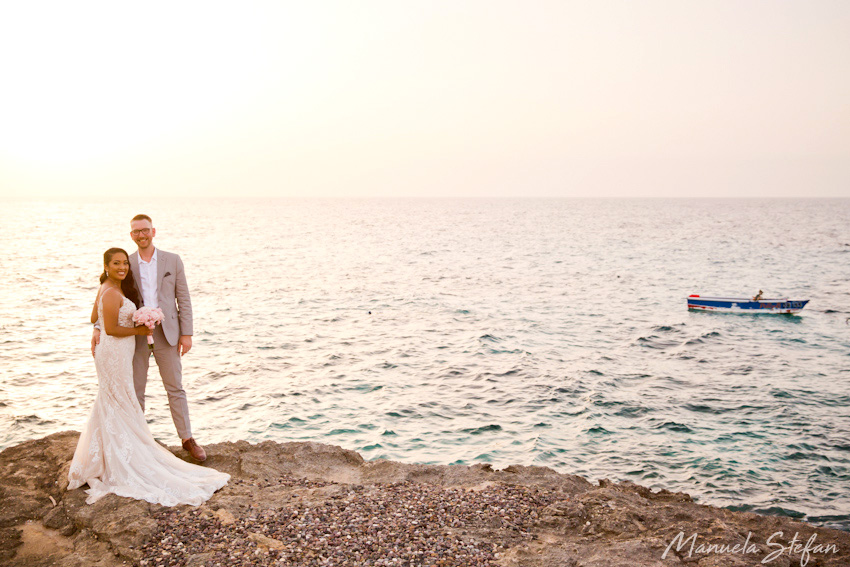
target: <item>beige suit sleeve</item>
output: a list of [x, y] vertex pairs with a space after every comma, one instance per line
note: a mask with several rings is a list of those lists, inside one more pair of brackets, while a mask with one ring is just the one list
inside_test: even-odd
[[179, 335], [193, 335], [193, 317], [191, 301], [183, 264], [182, 259], [175, 254], [177, 267], [175, 283], [175, 296], [178, 308], [178, 319], [180, 330]]

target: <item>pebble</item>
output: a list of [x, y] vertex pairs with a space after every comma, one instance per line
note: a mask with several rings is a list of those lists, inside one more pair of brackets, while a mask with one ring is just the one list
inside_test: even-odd
[[[500, 553], [519, 542], [533, 539], [528, 530], [535, 524], [541, 510], [555, 501], [558, 497], [533, 487], [497, 484], [476, 491], [421, 483], [404, 482], [352, 486], [322, 502], [301, 503], [291, 499], [284, 507], [251, 507], [225, 526], [218, 515], [168, 509], [155, 514], [159, 530], [142, 549], [141, 567], [178, 567], [186, 565], [190, 558], [199, 554], [209, 554], [203, 565], [316, 567], [361, 566], [441, 567], [445, 566], [496, 567]], [[283, 477], [274, 482], [264, 479], [252, 485], [258, 487], [279, 486], [283, 488], [319, 488], [333, 483]], [[252, 486], [251, 482], [243, 480], [237, 484]]]

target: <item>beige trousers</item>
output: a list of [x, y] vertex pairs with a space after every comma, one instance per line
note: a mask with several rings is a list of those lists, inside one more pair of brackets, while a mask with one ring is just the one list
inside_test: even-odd
[[[167, 393], [172, 418], [180, 439], [187, 439], [192, 437], [187, 398], [182, 385], [182, 364], [177, 345], [173, 346], [169, 344], [163, 333], [161, 325], [157, 325], [153, 331], [154, 345], [153, 357], [156, 361], [162, 381]], [[135, 352], [133, 360], [133, 374], [135, 390], [141, 409], [145, 410], [145, 392], [150, 361], [150, 353], [146, 336], [137, 336]]]

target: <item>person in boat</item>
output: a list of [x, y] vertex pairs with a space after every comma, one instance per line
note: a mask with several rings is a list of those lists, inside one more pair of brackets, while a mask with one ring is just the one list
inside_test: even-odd
[[761, 290], [760, 289], [757, 295], [753, 297], [753, 301], [759, 301], [761, 300], [763, 295], [763, 291]]

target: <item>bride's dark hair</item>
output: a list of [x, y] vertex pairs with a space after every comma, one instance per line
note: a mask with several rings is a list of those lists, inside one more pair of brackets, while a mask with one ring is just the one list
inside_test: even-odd
[[[133, 275], [132, 269], [128, 269], [127, 274], [121, 285], [121, 289], [125, 296], [133, 302], [138, 308], [140, 305], [140, 299]], [[109, 248], [104, 254], [104, 265], [108, 264], [116, 253], [123, 253], [129, 260], [129, 256], [126, 251], [120, 248]], [[105, 271], [100, 275], [100, 282], [103, 283], [108, 277]]]

